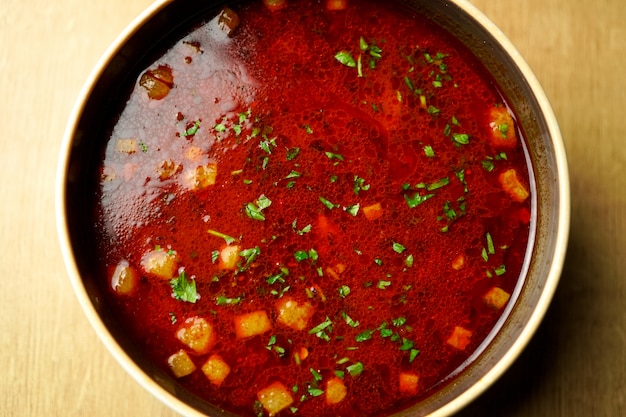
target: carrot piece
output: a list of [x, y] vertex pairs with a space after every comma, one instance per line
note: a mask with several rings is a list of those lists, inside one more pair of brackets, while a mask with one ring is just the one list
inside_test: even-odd
[[331, 405], [336, 404], [340, 402], [346, 397], [347, 393], [347, 389], [342, 379], [338, 377], [333, 377], [327, 381], [326, 386], [325, 396], [326, 404]]
[[502, 289], [494, 286], [488, 290], [488, 292], [483, 295], [483, 301], [490, 307], [494, 309], [501, 309], [508, 301], [510, 297], [510, 294]]
[[513, 201], [518, 202], [522, 202], [526, 200], [529, 196], [529, 192], [526, 188], [521, 182], [517, 175], [517, 171], [512, 168], [502, 172], [499, 176], [499, 181], [504, 191], [511, 197]]
[[273, 11], [277, 11], [287, 7], [287, 1], [285, 0], [263, 0], [264, 5], [270, 10]]
[[270, 417], [274, 416], [282, 410], [290, 406], [293, 402], [293, 398], [289, 389], [286, 388], [283, 384], [277, 381], [258, 391], [257, 398], [264, 408], [269, 414]]
[[419, 378], [417, 374], [409, 372], [401, 372], [399, 376], [399, 389], [403, 394], [414, 395], [417, 393], [418, 387]]
[[379, 218], [383, 215], [383, 211], [382, 207], [380, 203], [376, 203], [371, 205], [363, 207], [362, 211], [363, 211], [364, 216], [370, 221], [375, 220]]
[[451, 335], [446, 342], [446, 343], [455, 348], [460, 350], [464, 350], [471, 341], [472, 332], [460, 326], [455, 326], [455, 327]]
[[461, 254], [462, 255], [458, 255], [453, 261], [452, 264], [452, 268], [455, 270], [459, 270], [463, 268], [465, 264], [465, 256]]
[[326, 2], [326, 6], [327, 10], [331, 11], [335, 11], [344, 10], [347, 8], [348, 4], [348, 0], [327, 0]]

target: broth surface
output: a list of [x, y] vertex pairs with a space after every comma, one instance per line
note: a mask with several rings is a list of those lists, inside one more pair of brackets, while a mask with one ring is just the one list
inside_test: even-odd
[[[121, 322], [150, 359], [177, 377], [184, 387], [210, 402], [242, 416], [385, 416], [417, 402], [444, 384], [487, 339], [517, 286], [527, 250], [531, 217], [530, 181], [522, 134], [499, 91], [477, 61], [454, 38], [424, 18], [388, 4], [373, 1], [343, 2], [294, 1], [275, 11], [258, 1], [234, 7], [190, 32], [138, 77], [137, 82], [111, 132], [102, 160], [96, 207], [96, 231], [105, 287]], [[329, 10], [328, 4], [338, 4], [341, 10]]]

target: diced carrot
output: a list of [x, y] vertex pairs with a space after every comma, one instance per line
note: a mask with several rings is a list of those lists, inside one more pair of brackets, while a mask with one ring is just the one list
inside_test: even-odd
[[279, 299], [276, 304], [276, 308], [278, 313], [278, 321], [287, 326], [296, 330], [301, 331], [306, 328], [310, 318], [314, 312], [314, 307], [308, 302], [299, 303], [291, 297], [286, 296]]
[[490, 307], [494, 309], [501, 309], [508, 301], [510, 297], [510, 294], [502, 289], [494, 286], [488, 290], [488, 292], [484, 294], [482, 298], [486, 304]]
[[465, 264], [465, 257], [462, 253], [461, 255], [459, 255], [453, 260], [452, 264], [452, 268], [455, 270], [459, 270], [463, 268]]
[[335, 264], [337, 265], [327, 267], [324, 271], [327, 274], [336, 280], [340, 279], [340, 275], [344, 272], [346, 268], [345, 264], [341, 263]]
[[201, 368], [201, 369], [211, 383], [217, 386], [220, 386], [226, 378], [230, 372], [230, 367], [223, 359], [220, 355], [216, 354], [212, 354]]
[[414, 395], [418, 392], [418, 386], [419, 378], [417, 374], [409, 372], [401, 372], [399, 376], [399, 389], [403, 394]]
[[122, 260], [116, 266], [111, 276], [111, 287], [117, 294], [124, 295], [131, 294], [135, 290], [139, 280], [139, 275], [137, 271], [129, 265], [128, 261]]
[[346, 397], [347, 393], [347, 389], [342, 379], [338, 377], [333, 377], [327, 381], [326, 386], [325, 396], [326, 404], [331, 405], [336, 404], [340, 402]]
[[529, 193], [525, 186], [521, 182], [517, 175], [517, 171], [512, 168], [502, 172], [499, 176], [499, 181], [504, 191], [511, 197], [513, 201], [519, 202], [523, 202], [529, 197]]
[[263, 408], [268, 412], [270, 417], [275, 415], [284, 409], [290, 406], [293, 402], [293, 398], [290, 391], [281, 383], [277, 381], [258, 391], [257, 396], [258, 401], [262, 404]]
[[317, 224], [316, 233], [323, 237], [327, 237], [329, 235], [333, 235], [339, 233], [339, 228], [333, 223], [327, 217], [323, 215], [319, 215], [317, 220]]
[[205, 319], [201, 317], [191, 317], [186, 319], [184, 323], [179, 328], [175, 336], [183, 343], [198, 353], [207, 353], [215, 344], [217, 339], [217, 335], [212, 325]]
[[489, 112], [489, 124], [492, 134], [490, 138], [492, 144], [497, 147], [514, 147], [516, 143], [517, 139], [514, 122], [512, 117], [507, 108], [503, 106], [498, 106], [496, 107], [492, 107]]
[[263, 0], [264, 5], [269, 9], [269, 10], [274, 11], [280, 10], [286, 7], [287, 7], [287, 1], [285, 0]]
[[148, 252], [142, 257], [141, 264], [142, 267], [146, 273], [156, 276], [162, 279], [172, 279], [177, 271], [178, 267], [178, 260], [175, 253], [158, 248]]
[[301, 361], [305, 360], [308, 357], [309, 353], [308, 349], [305, 347], [299, 347], [301, 348], [294, 349], [294, 355], [293, 353], [294, 361], [299, 365]]
[[170, 368], [176, 377], [179, 378], [186, 376], [192, 373], [197, 369], [195, 365], [189, 356], [185, 351], [182, 349], [170, 356], [167, 361]]
[[451, 335], [446, 342], [446, 343], [455, 348], [460, 350], [464, 350], [471, 341], [472, 332], [460, 326], [455, 326], [455, 327]]
[[380, 203], [376, 203], [371, 205], [363, 207], [362, 211], [363, 211], [364, 216], [370, 221], [375, 220], [379, 218], [383, 215], [383, 211], [382, 207]]
[[241, 250], [240, 245], [228, 245], [223, 248], [220, 252], [219, 259], [219, 269], [231, 270], [235, 269], [240, 258], [239, 254]]
[[326, 0], [326, 6], [327, 10], [331, 11], [335, 11], [344, 10], [347, 8], [348, 4], [348, 0]]
[[234, 321], [235, 327], [235, 331], [237, 338], [241, 339], [259, 335], [271, 330], [272, 326], [266, 312], [262, 310], [252, 312], [236, 316], [235, 315]]

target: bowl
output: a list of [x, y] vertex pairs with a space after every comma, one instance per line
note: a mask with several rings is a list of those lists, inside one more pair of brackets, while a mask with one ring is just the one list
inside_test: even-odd
[[[564, 260], [569, 228], [570, 200], [566, 155], [556, 119], [541, 86], [524, 60], [499, 29], [474, 7], [464, 0], [404, 0], [405, 5], [419, 12], [451, 33], [477, 57], [495, 80], [506, 97], [524, 130], [536, 186], [532, 204], [536, 217], [530, 236], [533, 251], [524, 266], [525, 281], [513, 296], [515, 302], [508, 305], [491, 338], [471, 358], [471, 362], [448, 384], [426, 399], [409, 408], [399, 412], [397, 416], [448, 416], [460, 410], [494, 383], [516, 359], [534, 334], [548, 307], [558, 283]], [[83, 215], [89, 211], [89, 181], [98, 162], [99, 144], [90, 133], [105, 130], [108, 122], [101, 110], [115, 105], [115, 93], [121, 80], [140, 71], [153, 61], [161, 49], [155, 45], [182, 37], [200, 16], [214, 16], [225, 3], [217, 1], [189, 2], [162, 0], [157, 1], [133, 21], [106, 52], [89, 77], [78, 98], [69, 120], [63, 140], [58, 168], [56, 190], [56, 213], [58, 233], [64, 259], [72, 285], [81, 306], [100, 339], [123, 368], [147, 390], [174, 410], [185, 416], [224, 416], [230, 414], [195, 396], [180, 386], [176, 379], [149, 361], [127, 337], [106, 303], [106, 298], [96, 281], [94, 240], [89, 231], [89, 216]]]

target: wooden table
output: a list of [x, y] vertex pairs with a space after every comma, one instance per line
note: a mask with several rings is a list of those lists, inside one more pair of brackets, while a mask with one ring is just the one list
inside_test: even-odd
[[[76, 96], [93, 65], [116, 36], [151, 0], [1, 0], [0, 5], [0, 151], [0, 257], [3, 275], [0, 279], [0, 416], [171, 416], [175, 414], [137, 385], [108, 354], [87, 322], [72, 291], [60, 255], [54, 219], [54, 181], [58, 154], [65, 125]], [[572, 224], [570, 246], [560, 287], [542, 326], [524, 353], [500, 381], [463, 412], [460, 416], [626, 416], [626, 210], [626, 3], [622, 0], [473, 0], [513, 41], [541, 81], [559, 119], [570, 161], [572, 193]]]

